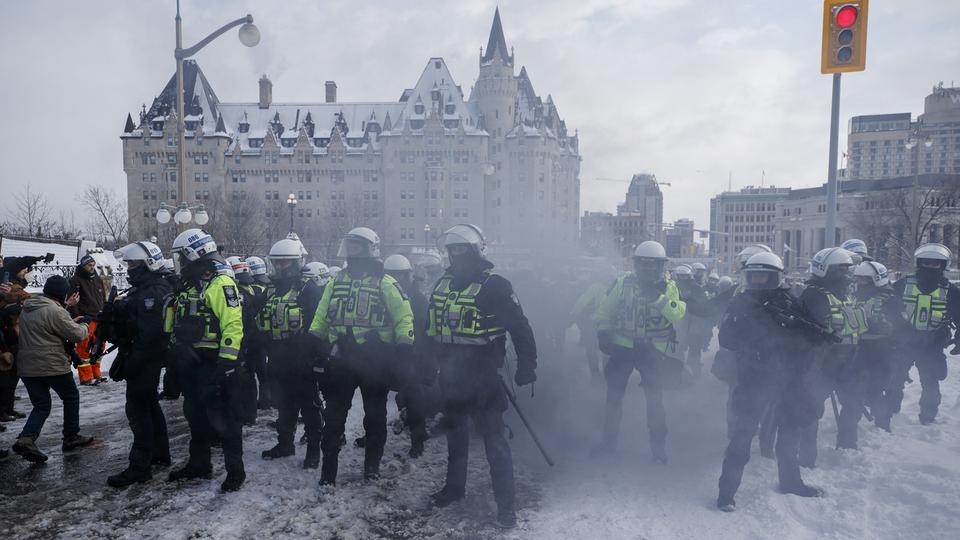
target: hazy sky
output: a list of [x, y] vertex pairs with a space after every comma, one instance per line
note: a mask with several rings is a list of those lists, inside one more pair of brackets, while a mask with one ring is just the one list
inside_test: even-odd
[[[517, 68], [525, 64], [538, 94], [551, 94], [570, 129], [579, 129], [582, 154], [582, 210], [612, 210], [621, 199], [627, 183], [599, 182], [596, 178], [628, 178], [635, 172], [650, 171], [673, 186], [665, 188], [665, 218], [693, 217], [704, 228], [708, 223], [709, 197], [725, 188], [731, 173], [734, 188], [760, 183], [763, 169], [768, 185], [810, 186], [824, 182], [827, 166], [830, 77], [819, 73], [822, 5], [821, 0], [526, 0], [499, 2], [507, 43], [515, 48]], [[0, 164], [0, 177], [6, 193], [27, 182], [47, 193], [54, 205], [67, 208], [83, 184], [99, 183], [124, 191], [120, 136], [126, 115], [153, 99], [173, 73], [175, 0], [0, 1], [4, 29], [0, 36]], [[243, 48], [232, 31], [196, 56], [221, 101], [256, 101], [258, 77], [265, 72], [272, 80], [274, 101], [323, 101], [323, 81], [336, 80], [341, 101], [394, 100], [415, 83], [430, 56], [443, 56], [467, 95], [477, 75], [478, 48], [485, 45], [496, 4], [494, 0], [447, 1], [441, 0], [183, 0], [185, 44], [191, 44], [228, 20], [252, 12], [262, 33], [262, 43], [254, 49]], [[960, 83], [960, 2], [953, 0], [873, 0], [870, 8], [867, 71], [843, 76], [842, 133], [851, 115], [893, 112], [921, 112], [923, 96], [939, 81]], [[0, 200], [0, 212], [5, 213], [10, 203]]]

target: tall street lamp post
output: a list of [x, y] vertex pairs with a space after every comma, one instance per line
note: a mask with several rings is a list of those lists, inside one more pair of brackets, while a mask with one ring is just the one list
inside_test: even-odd
[[[253, 23], [253, 17], [249, 14], [224, 25], [191, 47], [183, 49], [182, 38], [182, 24], [180, 12], [180, 1], [177, 0], [177, 10], [175, 19], [176, 35], [176, 46], [175, 50], [177, 93], [176, 105], [177, 123], [177, 191], [180, 201], [185, 201], [187, 189], [185, 166], [185, 121], [184, 98], [183, 61], [193, 56], [212, 41], [227, 31], [240, 25], [239, 38], [242, 44], [248, 47], [256, 46], [260, 40], [260, 33], [258, 29]], [[175, 218], [178, 224], [187, 224], [191, 220], [190, 206], [185, 202], [180, 202]], [[201, 205], [197, 214], [198, 219], [201, 211], [206, 214]], [[168, 217], [170, 210], [165, 210]], [[198, 125], [198, 130], [203, 127]]]
[[424, 233], [425, 242], [424, 246], [425, 250], [425, 254], [429, 249], [429, 236], [431, 229], [431, 228], [429, 224], [425, 224], [423, 229]]
[[290, 233], [294, 233], [294, 212], [297, 205], [298, 201], [293, 193], [288, 194], [287, 204], [290, 212]]

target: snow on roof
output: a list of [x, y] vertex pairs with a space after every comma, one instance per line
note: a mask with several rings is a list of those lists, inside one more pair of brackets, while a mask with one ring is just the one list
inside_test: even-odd
[[60, 241], [36, 241], [15, 239], [3, 236], [0, 240], [0, 257], [42, 256], [49, 252], [55, 255], [52, 264], [61, 265], [74, 265], [78, 264], [79, 241], [64, 240]]

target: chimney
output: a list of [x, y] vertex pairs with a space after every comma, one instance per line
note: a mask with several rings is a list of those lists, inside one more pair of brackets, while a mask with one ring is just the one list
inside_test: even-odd
[[337, 86], [335, 81], [325, 81], [325, 103], [336, 103], [337, 99]]
[[264, 74], [259, 81], [259, 109], [265, 109], [269, 108], [272, 102], [272, 84], [265, 74]]

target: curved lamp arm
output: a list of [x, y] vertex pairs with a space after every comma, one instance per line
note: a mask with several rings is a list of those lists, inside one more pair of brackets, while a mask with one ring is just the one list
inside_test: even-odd
[[226, 24], [206, 37], [195, 45], [188, 48], [175, 50], [175, 59], [182, 60], [191, 57], [212, 41], [227, 31], [235, 27], [248, 23], [253, 23], [253, 16], [249, 14]]

